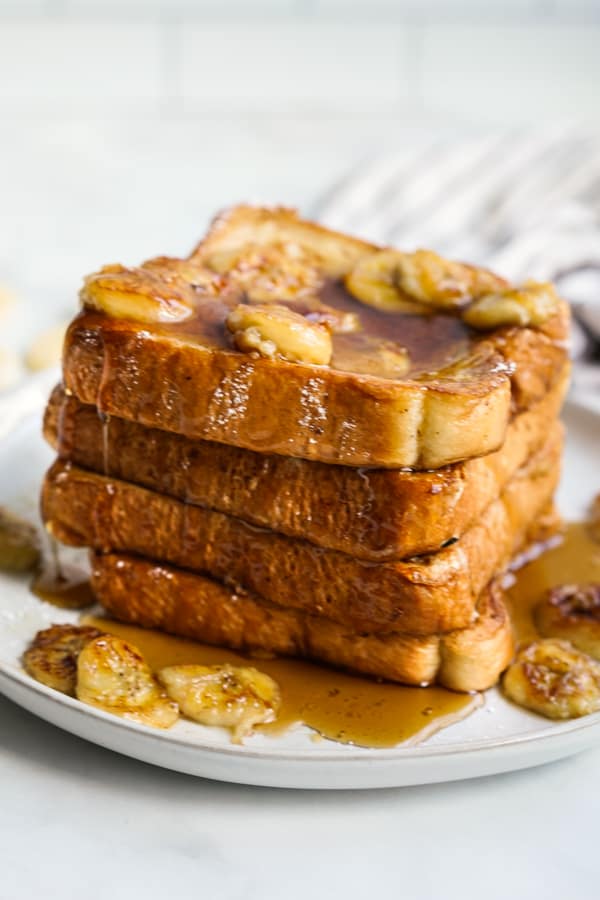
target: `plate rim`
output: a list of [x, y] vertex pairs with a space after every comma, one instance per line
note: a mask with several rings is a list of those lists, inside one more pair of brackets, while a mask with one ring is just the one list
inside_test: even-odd
[[[600, 726], [600, 712], [550, 725], [535, 731], [503, 738], [492, 738], [481, 741], [465, 741], [447, 746], [427, 746], [419, 743], [389, 748], [355, 747], [359, 752], [345, 751], [342, 758], [336, 749], [314, 747], [299, 751], [264, 747], [254, 749], [246, 745], [214, 744], [207, 742], [186, 740], [167, 730], [157, 729], [125, 719], [84, 703], [33, 680], [26, 672], [12, 671], [0, 661], [0, 694], [2, 679], [11, 680], [30, 692], [46, 698], [58, 706], [64, 706], [83, 717], [114, 725], [120, 730], [150, 737], [161, 742], [190, 750], [210, 751], [238, 759], [274, 758], [279, 761], [302, 762], [317, 761], [326, 763], [355, 762], [371, 763], [374, 759], [388, 762], [415, 757], [423, 758], [459, 756], [510, 747], [519, 747], [566, 736]], [[323, 737], [323, 740], [335, 746], [336, 742]], [[277, 741], [276, 735], [268, 740]]]

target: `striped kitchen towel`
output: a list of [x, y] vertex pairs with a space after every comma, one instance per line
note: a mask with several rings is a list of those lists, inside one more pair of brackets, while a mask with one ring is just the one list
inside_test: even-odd
[[573, 331], [572, 352], [576, 360], [573, 398], [600, 410], [600, 136], [556, 129], [552, 133], [487, 135], [463, 140], [426, 136], [412, 140], [403, 148], [362, 164], [332, 188], [319, 203], [315, 214], [326, 224], [381, 243], [410, 250], [420, 246], [432, 247], [446, 256], [484, 264], [515, 281], [530, 277], [555, 281], [562, 294], [573, 303], [576, 321]]

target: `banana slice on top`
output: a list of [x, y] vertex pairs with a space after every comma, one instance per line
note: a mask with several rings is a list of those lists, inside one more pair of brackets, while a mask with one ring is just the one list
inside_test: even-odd
[[462, 308], [467, 302], [486, 293], [498, 290], [505, 286], [504, 280], [490, 272], [446, 259], [428, 250], [418, 250], [410, 254], [388, 248], [364, 258], [344, 280], [348, 291], [359, 300], [382, 311], [422, 315], [437, 310], [447, 311]]
[[178, 705], [166, 696], [153, 676], [149, 667], [136, 647], [114, 635], [102, 635], [87, 643], [78, 656], [76, 694], [79, 700], [113, 714], [138, 723], [159, 728], [170, 728], [178, 718]]
[[184, 321], [192, 316], [194, 311], [194, 291], [188, 280], [177, 272], [151, 265], [129, 269], [119, 265], [108, 266], [86, 278], [80, 296], [84, 307], [105, 313], [114, 318], [130, 320], [144, 324], [166, 324]]
[[226, 327], [232, 333], [235, 346], [243, 352], [255, 353], [267, 358], [279, 357], [289, 361], [317, 365], [329, 365], [332, 353], [332, 343], [330, 334], [326, 327], [310, 322], [303, 316], [286, 307], [275, 304], [258, 304], [254, 305], [238, 304], [227, 316]]
[[540, 633], [545, 637], [553, 637], [569, 641], [577, 648], [600, 661], [600, 584], [576, 585], [567, 584], [549, 590], [545, 598], [536, 608], [534, 612], [535, 623]]
[[82, 649], [91, 641], [101, 636], [102, 632], [93, 627], [58, 624], [38, 632], [30, 646], [23, 656], [23, 664], [26, 671], [36, 680], [48, 686], [71, 696], [75, 695], [77, 672], [77, 660]]
[[251, 732], [255, 725], [274, 721], [281, 702], [278, 684], [269, 676], [252, 667], [236, 667], [229, 665], [204, 666], [195, 665], [178, 665], [164, 668], [158, 672], [158, 677], [170, 697], [177, 702], [183, 714], [193, 720], [208, 726], [221, 726], [232, 730], [232, 743], [241, 743]]
[[515, 661], [504, 674], [503, 687], [506, 695], [516, 703], [551, 719], [565, 719], [579, 717], [598, 711], [600, 707], [600, 664], [587, 655], [577, 650], [567, 641], [545, 639], [532, 642], [520, 650]]
[[477, 299], [463, 312], [462, 317], [465, 323], [478, 330], [491, 330], [505, 326], [541, 326], [558, 311], [560, 300], [552, 283], [527, 281], [521, 287], [509, 288], [487, 294]]

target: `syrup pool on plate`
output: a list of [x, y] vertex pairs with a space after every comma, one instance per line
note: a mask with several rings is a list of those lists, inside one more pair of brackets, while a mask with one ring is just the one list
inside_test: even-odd
[[375, 748], [393, 747], [403, 742], [416, 742], [444, 727], [465, 717], [483, 702], [481, 696], [455, 693], [440, 687], [408, 687], [377, 681], [294, 659], [267, 659], [245, 656], [238, 653], [103, 618], [87, 616], [83, 622], [117, 635], [137, 646], [154, 671], [166, 666], [192, 663], [210, 665], [229, 663], [233, 665], [254, 666], [274, 678], [281, 690], [282, 704], [276, 721], [258, 728], [262, 733], [281, 734], [296, 723], [304, 723], [324, 737], [340, 742]]
[[589, 525], [581, 523], [569, 523], [562, 537], [552, 541], [550, 547], [512, 574], [514, 582], [507, 591], [507, 600], [511, 619], [517, 640], [528, 641], [539, 637], [533, 618], [534, 607], [543, 599], [548, 589], [563, 584], [575, 584], [600, 583], [600, 544], [592, 535]]

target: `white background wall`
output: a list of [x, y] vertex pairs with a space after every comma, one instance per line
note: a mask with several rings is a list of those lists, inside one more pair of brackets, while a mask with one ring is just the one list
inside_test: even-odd
[[436, 128], [441, 135], [484, 128], [550, 128], [570, 120], [595, 129], [600, 110], [600, 0], [277, 0], [0, 0], [0, 282], [12, 286], [25, 300], [12, 320], [12, 340], [19, 344], [25, 332], [70, 313], [81, 274], [108, 260], [135, 261], [158, 252], [182, 253], [196, 240], [213, 210], [239, 200], [283, 201], [309, 210], [314, 198], [361, 159], [408, 142], [417, 131]]

